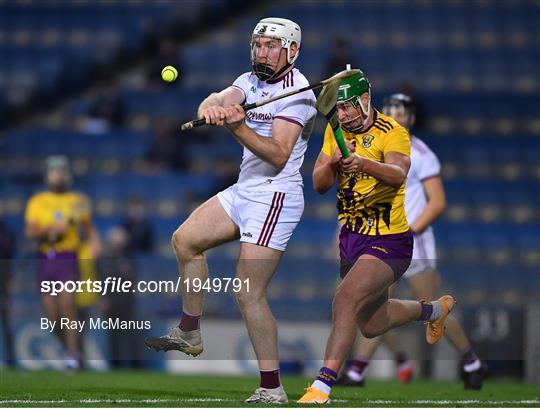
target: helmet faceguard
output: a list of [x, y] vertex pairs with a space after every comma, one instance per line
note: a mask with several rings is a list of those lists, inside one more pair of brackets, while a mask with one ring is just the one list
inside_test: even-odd
[[[265, 81], [277, 77], [294, 63], [298, 56], [301, 43], [301, 30], [299, 26], [291, 20], [280, 18], [264, 18], [256, 26], [253, 32], [251, 40], [251, 51], [252, 71], [260, 80]], [[281, 41], [281, 47], [286, 50], [286, 65], [277, 71], [268, 64], [268, 59], [264, 62], [256, 62], [257, 52], [257, 39], [262, 37], [277, 39]], [[295, 55], [291, 57], [291, 47], [294, 42], [297, 46], [297, 51]]]
[[386, 98], [383, 103], [383, 114], [387, 115], [395, 119], [400, 116], [407, 116], [407, 127], [412, 126], [412, 122], [415, 116], [416, 108], [414, 102], [410, 96], [400, 93], [396, 93], [398, 94], [393, 94]]
[[[352, 76], [341, 81], [340, 85], [338, 89], [337, 105], [349, 103], [362, 113], [346, 121], [341, 123], [342, 127], [349, 132], [359, 132], [366, 124], [368, 122], [371, 111], [371, 86], [367, 78], [361, 70], [359, 73]], [[366, 107], [362, 103], [361, 96], [366, 93], [369, 95], [369, 100]], [[363, 115], [365, 117], [361, 125], [355, 126], [355, 127], [348, 125], [358, 120]]]

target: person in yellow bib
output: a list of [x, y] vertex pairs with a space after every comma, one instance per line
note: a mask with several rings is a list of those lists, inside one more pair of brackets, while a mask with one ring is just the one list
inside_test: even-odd
[[71, 322], [77, 320], [77, 313], [74, 293], [63, 291], [56, 295], [46, 289], [43, 283], [75, 281], [80, 279], [77, 254], [81, 244], [81, 235], [87, 237], [92, 247], [99, 251], [99, 237], [91, 218], [90, 202], [85, 195], [69, 190], [71, 183], [71, 175], [67, 158], [63, 156], [49, 156], [46, 161], [46, 171], [45, 180], [47, 189], [32, 196], [27, 205], [25, 215], [25, 234], [28, 239], [37, 241], [38, 247], [37, 281], [45, 314], [49, 320], [56, 323], [54, 331], [66, 349], [67, 353], [64, 361], [66, 369], [73, 370], [80, 369], [80, 359], [79, 334], [77, 329], [60, 328], [60, 318], [67, 318]]
[[338, 218], [343, 225], [340, 234], [341, 282], [334, 295], [332, 331], [327, 342], [323, 366], [320, 370], [317, 378], [298, 402], [304, 404], [328, 403], [330, 392], [337, 379], [338, 373], [350, 351], [359, 328], [364, 336], [372, 338], [385, 333], [392, 328], [417, 320], [428, 322], [426, 337], [429, 343], [435, 343], [443, 336], [445, 320], [454, 306], [454, 299], [450, 294], [432, 302], [390, 299], [388, 290], [394, 282], [400, 279], [409, 266], [413, 251], [413, 237], [409, 227], [404, 206], [406, 177], [409, 170], [411, 142], [408, 131], [393, 119], [378, 112], [371, 106], [371, 85], [362, 71], [342, 81], [339, 86], [336, 107], [336, 112], [349, 151], [347, 157], [342, 156], [331, 127], [326, 128], [322, 150], [317, 159], [313, 173], [313, 184], [316, 191], [323, 194], [337, 184], [337, 200]]

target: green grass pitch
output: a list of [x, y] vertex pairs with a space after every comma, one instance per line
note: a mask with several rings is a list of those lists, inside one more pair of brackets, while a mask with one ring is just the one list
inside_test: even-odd
[[[244, 406], [243, 402], [258, 385], [258, 377], [208, 376], [175, 375], [149, 371], [89, 372], [70, 374], [48, 371], [13, 371], [0, 369], [0, 407], [191, 407], [231, 407]], [[418, 380], [404, 387], [396, 381], [381, 381], [369, 380], [365, 388], [335, 387], [332, 395], [333, 403], [329, 406], [344, 407], [473, 407], [540, 407], [540, 387], [511, 382], [487, 381], [482, 391], [464, 391], [461, 382], [437, 382]], [[284, 376], [283, 383], [289, 395], [290, 403], [283, 406], [298, 406], [294, 401], [301, 395], [309, 380], [303, 377]]]

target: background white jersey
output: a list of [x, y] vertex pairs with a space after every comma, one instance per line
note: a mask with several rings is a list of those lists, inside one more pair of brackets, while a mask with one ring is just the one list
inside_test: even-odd
[[409, 224], [411, 224], [417, 219], [424, 209], [427, 203], [426, 196], [423, 188], [422, 181], [440, 174], [441, 166], [437, 157], [421, 139], [411, 135], [411, 166], [407, 178], [405, 190], [405, 208]]
[[[315, 104], [316, 100], [313, 91], [308, 91], [280, 100], [252, 110], [246, 113], [246, 124], [255, 132], [264, 137], [272, 137], [272, 122], [276, 117], [300, 125], [302, 129], [301, 133], [284, 168], [280, 171], [269, 163], [259, 158], [244, 146], [243, 158], [240, 168], [239, 180], [237, 184], [240, 189], [252, 191], [277, 191], [293, 193], [302, 193], [303, 183], [300, 168], [303, 162], [308, 140], [311, 133], [316, 115]], [[245, 97], [245, 103], [257, 102], [278, 95], [308, 86], [308, 81], [298, 69], [294, 68], [286, 74], [276, 79], [265, 82], [260, 80], [253, 74], [249, 72], [243, 74], [235, 80], [232, 86], [242, 91]]]

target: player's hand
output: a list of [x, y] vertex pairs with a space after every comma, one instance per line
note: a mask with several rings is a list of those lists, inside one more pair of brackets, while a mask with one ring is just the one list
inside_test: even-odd
[[351, 151], [351, 155], [347, 158], [341, 158], [341, 167], [344, 173], [347, 174], [361, 172], [363, 168], [364, 162], [364, 158], [358, 155]]
[[217, 106], [211, 106], [200, 111], [199, 116], [205, 119], [207, 125], [215, 125], [220, 126], [224, 125], [226, 116], [226, 109], [223, 107], [215, 105]]
[[331, 157], [330, 166], [335, 169], [336, 169], [339, 167], [341, 159], [342, 159], [342, 154], [339, 148], [335, 149], [333, 156]]
[[[333, 157], [331, 159], [332, 164], [335, 164], [339, 162], [343, 156], [341, 151], [339, 148], [335, 150], [334, 153]], [[350, 143], [346, 142], [346, 146], [348, 147], [350, 153], [356, 152], [355, 151], [355, 146]]]
[[53, 243], [56, 242], [62, 237], [66, 234], [69, 224], [65, 221], [61, 221], [63, 222], [57, 222], [49, 228], [48, 233], [48, 235], [49, 241]]
[[346, 142], [346, 146], [348, 147], [350, 153], [354, 153], [355, 151], [355, 146], [352, 144], [348, 142]]
[[226, 109], [226, 118], [225, 122], [228, 129], [233, 130], [237, 128], [244, 123], [246, 114], [243, 108], [238, 104], [234, 104], [227, 108]]
[[58, 236], [60, 236], [64, 235], [67, 231], [69, 225], [67, 221], [63, 221], [61, 222], [57, 222], [50, 228], [50, 232]]

